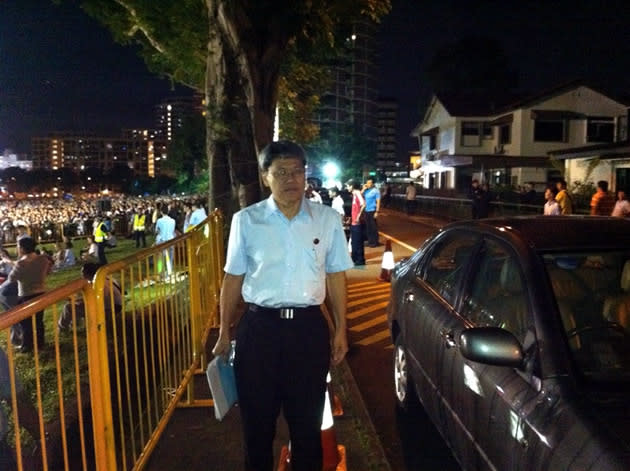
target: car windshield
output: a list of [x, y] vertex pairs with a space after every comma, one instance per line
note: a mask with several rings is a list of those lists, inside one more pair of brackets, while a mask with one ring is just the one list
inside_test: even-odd
[[593, 381], [630, 381], [630, 252], [626, 250], [618, 251], [544, 254], [543, 259], [553, 289], [573, 360], [584, 377]]

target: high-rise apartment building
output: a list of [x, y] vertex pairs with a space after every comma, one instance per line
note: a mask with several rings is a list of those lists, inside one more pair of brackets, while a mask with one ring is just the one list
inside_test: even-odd
[[377, 122], [377, 151], [376, 162], [377, 172], [388, 177], [393, 177], [406, 176], [408, 171], [407, 165], [402, 166], [397, 156], [397, 140], [396, 131], [397, 127], [398, 105], [396, 100], [388, 98], [383, 98], [378, 101]]
[[138, 175], [153, 177], [160, 173], [160, 162], [167, 158], [167, 142], [163, 139], [155, 138], [155, 131], [145, 130], [124, 130], [122, 137], [100, 137], [90, 133], [64, 132], [51, 133], [45, 137], [32, 137], [32, 154], [33, 168], [42, 168], [52, 170], [63, 168], [70, 168], [77, 171], [84, 170], [89, 167], [94, 167], [106, 172], [116, 165], [121, 164], [127, 165]]
[[331, 66], [332, 82], [330, 89], [321, 98], [321, 105], [316, 113], [315, 122], [320, 126], [320, 136], [323, 142], [332, 148], [343, 143], [350, 133], [355, 133], [375, 144], [377, 140], [377, 96], [375, 61], [376, 57], [375, 36], [376, 24], [366, 19], [356, 23], [346, 41], [344, 52], [338, 60]]
[[203, 114], [203, 98], [198, 94], [191, 96], [181, 96], [166, 98], [155, 107], [155, 127], [158, 137], [165, 139], [170, 142], [173, 138], [176, 130], [184, 125], [185, 119], [197, 113]]

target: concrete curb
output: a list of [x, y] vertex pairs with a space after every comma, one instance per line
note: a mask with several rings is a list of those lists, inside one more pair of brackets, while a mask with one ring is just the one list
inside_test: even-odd
[[[343, 405], [352, 411], [349, 417], [345, 416], [336, 420], [340, 422], [348, 419], [352, 420], [351, 431], [355, 441], [354, 446], [361, 446], [360, 457], [361, 467], [358, 467], [359, 463], [349, 463], [348, 469], [353, 469], [364, 471], [391, 471], [391, 467], [387, 459], [386, 454], [364, 402], [348, 363], [345, 360], [336, 367], [335, 372], [340, 385], [337, 389]], [[358, 450], [351, 450], [355, 456]], [[340, 434], [342, 441], [344, 434]]]

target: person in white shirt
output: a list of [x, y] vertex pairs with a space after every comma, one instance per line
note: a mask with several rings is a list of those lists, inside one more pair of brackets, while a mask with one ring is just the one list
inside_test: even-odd
[[[346, 331], [346, 271], [353, 266], [346, 249], [346, 242], [339, 215], [329, 206], [310, 202], [304, 193], [306, 157], [304, 150], [297, 144], [287, 141], [275, 141], [264, 148], [259, 155], [259, 165], [263, 182], [271, 191], [271, 196], [236, 213], [232, 220], [220, 299], [221, 317], [219, 337], [213, 351], [215, 355], [226, 355], [230, 349], [230, 333], [236, 322], [236, 352], [234, 367], [245, 446], [245, 469], [272, 470], [275, 425], [281, 408], [289, 426], [291, 446], [291, 467], [296, 470], [322, 470], [321, 426], [328, 368], [342, 361], [348, 349]], [[330, 327], [321, 310], [325, 297], [330, 303], [333, 323]], [[244, 314], [240, 307], [243, 299], [248, 305]]]
[[560, 207], [555, 199], [556, 194], [555, 189], [547, 188], [545, 192], [545, 196], [546, 202], [544, 206], [543, 214], [547, 216], [552, 215], [561, 215]]
[[617, 200], [613, 209], [611, 216], [616, 217], [621, 217], [623, 218], [630, 217], [630, 202], [627, 200], [625, 190], [617, 190]]
[[305, 191], [305, 195], [308, 200], [317, 203], [322, 204], [323, 202], [321, 195], [316, 191], [314, 189], [309, 183], [306, 187]]
[[331, 207], [336, 211], [344, 218], [345, 216], [345, 211], [343, 198], [339, 194], [339, 190], [335, 187], [329, 188], [329, 195], [331, 199]]
[[185, 228], [185, 232], [192, 229], [197, 225], [204, 221], [208, 217], [204, 208], [201, 204], [197, 202], [193, 202], [191, 208], [192, 206], [192, 212], [191, 212], [187, 227]]
[[[176, 221], [168, 215], [168, 206], [163, 204], [160, 210], [161, 217], [156, 222], [156, 228], [155, 245], [174, 239], [176, 236]], [[166, 272], [169, 276], [172, 273], [174, 252], [172, 246], [171, 248], [163, 252], [163, 259], [165, 262], [166, 268]]]

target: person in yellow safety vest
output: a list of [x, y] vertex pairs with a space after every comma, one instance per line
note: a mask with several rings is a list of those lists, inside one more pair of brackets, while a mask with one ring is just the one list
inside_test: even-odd
[[108, 264], [105, 255], [105, 243], [107, 239], [108, 235], [107, 236], [108, 231], [102, 216], [98, 216], [96, 219], [96, 224], [93, 233], [94, 241], [97, 245], [98, 249], [98, 259], [99, 263], [103, 265]]
[[144, 249], [146, 246], [146, 233], [145, 235], [146, 227], [146, 215], [142, 208], [138, 208], [138, 209], [134, 215], [133, 222], [133, 231], [135, 242], [136, 248], [139, 248], [141, 242]]

